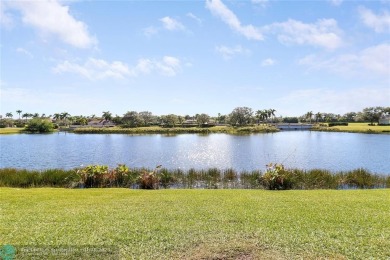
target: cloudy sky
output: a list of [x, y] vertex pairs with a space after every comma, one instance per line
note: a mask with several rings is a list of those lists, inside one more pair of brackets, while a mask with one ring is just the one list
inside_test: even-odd
[[172, 113], [183, 115], [201, 113], [206, 113], [212, 116], [230, 113], [236, 106], [247, 106], [255, 110], [269, 108], [277, 109], [276, 114], [284, 116], [302, 115], [308, 111], [340, 113], [359, 111], [368, 106], [390, 106], [390, 1], [360, 1], [334, 0], [312, 1], [273, 1], [269, 0], [235, 1], [230, 0], [182, 1], [48, 1], [6, 1], [0, 1], [1, 33], [1, 76], [0, 80], [1, 114], [12, 112], [15, 118], [18, 108], [24, 112], [53, 114], [66, 111], [72, 115], [101, 115], [102, 111], [109, 111], [120, 116], [127, 111], [150, 111], [157, 115]]

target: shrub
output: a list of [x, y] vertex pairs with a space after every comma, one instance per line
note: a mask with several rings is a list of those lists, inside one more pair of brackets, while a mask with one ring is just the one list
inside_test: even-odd
[[368, 171], [364, 169], [360, 168], [352, 171], [347, 172], [345, 176], [344, 183], [345, 184], [350, 186], [353, 187], [365, 189], [366, 188], [372, 188], [375, 186], [375, 182], [372, 174]]
[[142, 189], [158, 189], [159, 187], [159, 182], [158, 171], [161, 167], [161, 165], [159, 165], [151, 172], [145, 171], [147, 170], [142, 171], [142, 172], [139, 177], [139, 187]]
[[329, 127], [338, 126], [348, 126], [348, 122], [330, 122], [328, 125]]
[[175, 181], [175, 179], [173, 175], [169, 170], [165, 169], [161, 169], [160, 174], [159, 180], [160, 184], [163, 188], [169, 188], [171, 184], [173, 184]]
[[104, 179], [107, 179], [108, 171], [108, 166], [102, 165], [90, 165], [78, 170], [76, 172], [79, 177], [79, 179], [81, 186], [85, 188], [102, 187], [104, 186]]
[[292, 187], [291, 177], [292, 173], [284, 169], [284, 166], [281, 164], [277, 164], [269, 163], [271, 164], [267, 165], [267, 169], [263, 176], [261, 177], [261, 181], [263, 185], [266, 189], [273, 190], [284, 190], [291, 189]]
[[43, 133], [52, 132], [54, 128], [53, 124], [50, 121], [42, 119], [36, 118], [29, 120], [28, 124], [25, 129], [27, 132], [36, 133]]

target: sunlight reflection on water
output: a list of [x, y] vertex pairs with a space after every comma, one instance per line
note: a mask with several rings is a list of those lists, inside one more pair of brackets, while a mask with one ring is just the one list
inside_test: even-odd
[[123, 135], [119, 134], [103, 135], [80, 135], [65, 133], [45, 135], [29, 135], [25, 134], [0, 136], [0, 167], [7, 167], [41, 169], [52, 168], [73, 168], [81, 165], [96, 164], [103, 164], [115, 166], [119, 163], [124, 163], [132, 167], [147, 167], [152, 168], [160, 164], [167, 168], [196, 169], [213, 167], [222, 168], [234, 168], [238, 170], [244, 170], [265, 169], [265, 165], [271, 162], [283, 163], [285, 166], [304, 169], [320, 168], [332, 170], [349, 170], [362, 167], [374, 172], [390, 174], [390, 136], [361, 134], [312, 132], [307, 131], [297, 132], [292, 131], [269, 134], [255, 134], [242, 136], [222, 134], [199, 135], [193, 134], [185, 134], [173, 136], [155, 135]]

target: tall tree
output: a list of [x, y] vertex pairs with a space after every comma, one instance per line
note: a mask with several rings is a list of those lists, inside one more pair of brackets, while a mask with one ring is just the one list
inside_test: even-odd
[[175, 127], [175, 126], [178, 121], [178, 116], [174, 114], [170, 114], [166, 116], [166, 122], [168, 126], [170, 126]]
[[143, 111], [139, 113], [139, 116], [142, 121], [142, 123], [144, 126], [148, 126], [152, 124], [153, 122], [153, 118], [154, 118], [152, 113], [148, 111]]
[[384, 113], [386, 112], [386, 108], [382, 107], [369, 107], [364, 109], [363, 110], [363, 116], [364, 120], [370, 121], [371, 124], [375, 124], [373, 123], [376, 122], [379, 124], [379, 120]]
[[252, 117], [252, 113], [253, 115], [252, 109], [247, 107], [236, 107], [229, 115], [229, 120], [231, 125], [240, 126], [244, 126], [250, 124]]
[[103, 112], [102, 116], [104, 119], [104, 120], [108, 121], [112, 120], [112, 113], [108, 112], [110, 111], [107, 111]]
[[6, 117], [11, 118], [13, 117], [13, 114], [11, 112], [7, 112], [9, 113], [6, 113]]
[[56, 113], [53, 115], [53, 119], [57, 121], [58, 120], [60, 120], [61, 116], [61, 114], [60, 113]]
[[24, 113], [22, 116], [23, 119], [24, 117], [26, 122], [27, 120], [30, 116], [32, 114], [28, 113]]
[[316, 121], [318, 123], [322, 117], [322, 114], [319, 112], [318, 111], [315, 115]]
[[312, 123], [313, 112], [311, 111], [310, 111], [306, 113], [306, 119], [309, 119], [309, 122]]
[[122, 120], [123, 124], [127, 127], [137, 127], [141, 125], [142, 123], [142, 121], [140, 117], [139, 116], [138, 112], [134, 111], [129, 111], [123, 116]]
[[197, 115], [196, 119], [199, 126], [203, 125], [209, 122], [210, 118], [210, 116], [206, 114], [202, 113], [203, 114]]
[[20, 119], [20, 115], [22, 112], [22, 110], [18, 110], [15, 112], [19, 115], [19, 119]]
[[271, 122], [273, 123], [275, 115], [276, 110], [274, 109], [268, 109], [268, 113], [270, 118], [271, 118]]

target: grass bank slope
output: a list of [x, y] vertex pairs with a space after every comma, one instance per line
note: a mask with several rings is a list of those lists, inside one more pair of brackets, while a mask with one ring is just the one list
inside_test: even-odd
[[8, 128], [0, 128], [0, 134], [14, 134], [21, 133], [24, 129], [25, 128], [8, 127], [10, 128], [6, 127]]
[[373, 126], [368, 123], [349, 123], [348, 126], [343, 126], [323, 127], [316, 127], [312, 130], [327, 131], [343, 132], [362, 133], [375, 133], [379, 134], [383, 133], [386, 134], [390, 134], [390, 125], [375, 125]]
[[[2, 243], [16, 246], [44, 246], [52, 248], [68, 246], [114, 247], [122, 259], [272, 259], [316, 258], [388, 259], [390, 255], [390, 190], [349, 190], [337, 191], [325, 190], [303, 191], [286, 191], [280, 192], [256, 190], [160, 190], [154, 191], [119, 189], [90, 189], [78, 190], [46, 188], [28, 189], [0, 188], [1, 217], [0, 226]], [[99, 255], [104, 258], [104, 253]]]

